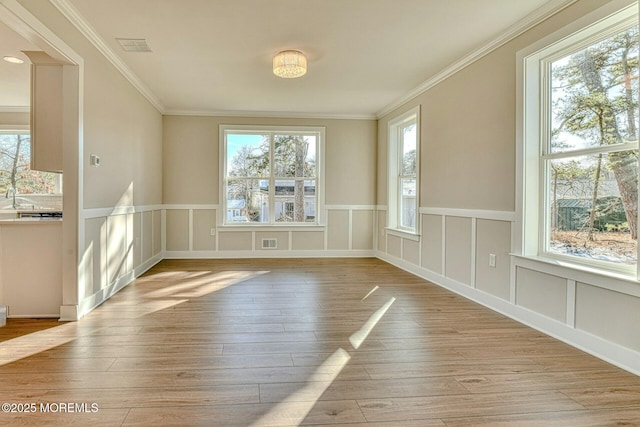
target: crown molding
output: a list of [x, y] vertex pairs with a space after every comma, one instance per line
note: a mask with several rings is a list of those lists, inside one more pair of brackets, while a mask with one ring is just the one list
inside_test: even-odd
[[463, 57], [421, 84], [414, 89], [376, 113], [376, 118], [380, 119], [393, 111], [417, 96], [425, 92], [461, 70], [517, 37], [543, 21], [578, 1], [579, 0], [552, 0], [534, 11], [522, 19], [511, 26], [496, 38], [479, 49]]
[[282, 112], [266, 111], [245, 111], [223, 110], [168, 110], [163, 114], [178, 116], [201, 116], [224, 117], [242, 117], [265, 118], [287, 118], [310, 119], [345, 120], [377, 120], [376, 114], [333, 114], [305, 112], [294, 112], [286, 111]]
[[94, 46], [139, 92], [146, 99], [163, 115], [165, 111], [165, 107], [159, 99], [104, 41], [95, 30], [84, 18], [76, 8], [67, 0], [49, 0], [60, 12], [64, 16], [82, 33]]
[[361, 120], [376, 120], [377, 116], [373, 114], [340, 114], [285, 112], [263, 111], [204, 110], [167, 110], [159, 99], [104, 41], [97, 32], [68, 0], [49, 0], [98, 50], [102, 55], [106, 57], [121, 74], [163, 115], [215, 116], [230, 117], [234, 116], [239, 117], [297, 118], [322, 119]]
[[218, 116], [227, 117], [235, 116], [240, 117], [296, 118], [329, 119], [372, 120], [380, 119], [406, 103], [421, 94], [525, 32], [546, 19], [579, 0], [553, 0], [542, 6], [510, 27], [495, 39], [479, 49], [463, 57], [401, 97], [374, 114], [339, 114], [257, 111], [207, 110], [167, 110], [155, 94], [151, 91], [104, 41], [71, 3], [67, 0], [49, 0], [114, 66], [162, 115]]

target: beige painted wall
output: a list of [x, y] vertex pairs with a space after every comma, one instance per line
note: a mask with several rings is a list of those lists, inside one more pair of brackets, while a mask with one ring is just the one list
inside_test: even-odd
[[[65, 182], [65, 206], [72, 206], [76, 195], [66, 189], [76, 187], [76, 181], [80, 181], [83, 187], [81, 209], [125, 207], [162, 204], [162, 116], [96, 48], [48, 1], [17, 0], [20, 4], [60, 38], [83, 59], [83, 72], [81, 76], [82, 122], [81, 151], [66, 145], [64, 170]], [[136, 241], [133, 217], [128, 215], [95, 219], [97, 221], [79, 221], [65, 214], [64, 242], [73, 242], [76, 235], [86, 234], [83, 247], [77, 248], [81, 262], [80, 266], [65, 264], [66, 277], [73, 277], [65, 287], [64, 305], [69, 313], [76, 303], [82, 311], [98, 304], [111, 293], [101, 291], [121, 278], [126, 279], [135, 268], [149, 259], [135, 258], [133, 254], [140, 243], [140, 235]], [[154, 253], [160, 253], [159, 221], [153, 230]], [[106, 241], [93, 226], [104, 220], [108, 231]], [[97, 168], [88, 166], [91, 153], [101, 157], [101, 166]], [[82, 172], [76, 161], [74, 151], [82, 153]], [[72, 253], [65, 258], [65, 263], [76, 263]], [[106, 266], [94, 262], [105, 256]], [[103, 283], [103, 272], [95, 269], [105, 269], [107, 283]], [[79, 273], [76, 283], [75, 273], [78, 269]], [[66, 254], [72, 252], [67, 248]]]
[[515, 57], [517, 51], [601, 5], [606, 4], [606, 0], [582, 0], [475, 62], [383, 117], [378, 124], [378, 163], [377, 192], [379, 205], [387, 202], [386, 187], [387, 132], [388, 122], [417, 105], [421, 105], [421, 163], [420, 206], [509, 211], [515, 210], [516, 63]]
[[133, 242], [127, 232], [127, 215], [116, 215], [107, 217], [107, 277], [108, 283], [112, 283], [127, 271], [127, 259], [130, 255], [129, 248], [129, 244]]
[[[509, 256], [511, 245], [511, 223], [506, 221], [484, 220], [477, 220], [476, 227], [476, 273], [475, 282], [476, 288], [509, 301], [510, 291], [509, 281], [510, 275], [510, 256]], [[493, 253], [496, 257], [495, 267], [489, 266], [489, 257]]]
[[252, 232], [246, 232], [232, 231], [228, 232], [224, 232], [219, 232], [219, 249], [223, 251], [250, 251], [252, 248]]
[[[573, 287], [568, 287], [577, 271], [556, 269], [542, 263], [512, 259], [509, 255], [512, 240], [510, 219], [516, 211], [516, 114], [518, 107], [516, 99], [516, 54], [521, 50], [606, 4], [609, 0], [580, 0], [408, 101], [380, 119], [378, 125], [377, 204], [387, 205], [387, 178], [388, 122], [420, 104], [421, 110], [420, 207], [437, 209], [446, 212], [446, 230], [441, 230], [440, 215], [422, 215], [421, 242], [422, 258], [419, 272], [446, 286], [458, 290], [449, 279], [467, 284], [471, 275], [475, 278], [475, 288], [462, 291], [501, 310], [510, 297], [511, 285], [515, 288], [516, 305], [559, 322], [540, 321], [537, 326], [544, 330], [551, 324], [560, 325], [555, 333], [573, 338], [576, 330], [585, 331], [603, 339], [605, 344], [595, 345], [590, 350], [597, 354], [607, 354], [604, 350], [611, 342], [639, 352], [640, 305], [638, 296], [608, 290], [611, 280], [594, 275], [590, 285], [578, 283], [574, 302], [572, 296]], [[402, 240], [389, 235], [386, 254], [382, 244], [377, 247], [384, 255], [398, 257]], [[523, 262], [532, 268], [517, 267], [513, 285], [511, 281], [511, 263]], [[488, 253], [497, 254], [496, 269], [488, 266]], [[471, 240], [471, 217], [476, 221], [475, 248]], [[524, 321], [531, 321], [529, 316], [513, 306], [514, 317], [523, 316]], [[403, 259], [411, 259], [410, 245], [404, 245]], [[447, 266], [443, 273], [439, 267], [443, 254]], [[378, 222], [378, 234], [384, 229], [385, 222]], [[571, 319], [566, 318], [575, 312], [575, 330]], [[501, 298], [503, 302], [496, 302], [488, 294]], [[620, 4], [631, 4], [632, 0], [622, 0]], [[445, 236], [444, 254], [442, 250], [443, 231]], [[471, 249], [475, 250], [474, 258], [469, 257]], [[454, 218], [458, 214], [469, 218]]]
[[107, 285], [107, 265], [106, 260], [107, 244], [107, 221], [105, 217], [85, 219], [85, 249], [82, 275], [84, 274], [83, 287], [80, 291], [80, 298], [94, 294]]
[[0, 126], [9, 126], [14, 125], [27, 126], [30, 124], [30, 120], [29, 113], [13, 112], [0, 112]]
[[347, 211], [341, 210], [329, 210], [328, 213], [327, 225], [328, 229], [328, 249], [337, 250], [345, 250], [349, 248], [349, 216]]
[[565, 278], [560, 277], [524, 268], [516, 268], [516, 304], [562, 322], [566, 321], [567, 307], [567, 282]]
[[[162, 116], [136, 93], [128, 83], [117, 79], [118, 75], [115, 70], [109, 70], [105, 63], [93, 70], [88, 68], [87, 74], [85, 110], [84, 203], [85, 208], [160, 204], [162, 200]], [[101, 165], [97, 168], [89, 166], [89, 154], [95, 154], [101, 157]], [[105, 83], [113, 80], [113, 84]]]
[[402, 248], [403, 258], [405, 261], [415, 265], [419, 265], [420, 261], [420, 255], [419, 248], [420, 242], [414, 240], [408, 239], [402, 239]]
[[[112, 207], [119, 205], [146, 205], [162, 203], [162, 115], [112, 66], [110, 62], [48, 2], [20, 0], [21, 4], [60, 37], [84, 59], [84, 153], [84, 208]], [[101, 157], [101, 166], [96, 168], [89, 167], [89, 156], [93, 152]]]
[[165, 116], [163, 123], [163, 146], [164, 184], [163, 198], [165, 204], [219, 204], [219, 124], [321, 126], [326, 127], [325, 184], [325, 200], [326, 204], [375, 205], [376, 143], [377, 133], [375, 120], [346, 120], [228, 117]]
[[515, 52], [505, 52], [499, 49], [499, 53], [493, 53], [459, 72], [380, 120], [379, 124], [378, 171], [378, 204], [387, 202], [386, 188], [388, 139], [387, 130], [389, 121], [416, 106], [421, 105], [420, 166], [420, 206], [457, 208], [461, 209], [514, 210], [515, 150]]
[[216, 211], [212, 209], [199, 209], [193, 211], [193, 250], [215, 250], [215, 236], [211, 236], [211, 229], [216, 227]]
[[189, 226], [189, 211], [184, 209], [178, 210], [170, 210], [166, 212], [166, 249], [169, 251], [184, 251], [189, 250], [189, 236], [188, 232]]
[[387, 212], [383, 210], [379, 210], [376, 212], [377, 218], [377, 229], [376, 229], [378, 241], [377, 250], [384, 252], [386, 247], [387, 241], [387, 237], [385, 228], [386, 224]]
[[353, 249], [369, 250], [373, 249], [373, 232], [374, 222], [373, 211], [365, 210], [354, 210], [352, 213], [352, 234], [353, 232], [352, 245]]
[[397, 236], [393, 235], [387, 235], [387, 243], [386, 241], [387, 249], [387, 253], [392, 256], [398, 258], [402, 258], [402, 243], [403, 239]]
[[155, 255], [152, 250], [154, 238], [160, 240], [160, 235], [154, 236], [154, 219], [152, 210], [139, 213], [105, 216], [89, 218], [84, 221], [84, 244], [85, 250], [81, 267], [81, 272], [83, 287], [80, 291], [81, 298], [90, 296], [102, 290], [124, 275], [128, 274]]
[[292, 234], [292, 250], [296, 251], [301, 250], [314, 250], [318, 251], [323, 250], [324, 246], [324, 232], [297, 232]]
[[[372, 209], [361, 209], [362, 205], [371, 206], [376, 204], [375, 190], [377, 129], [375, 120], [348, 120], [236, 117], [186, 116], [165, 116], [163, 120], [163, 202], [167, 205], [190, 205], [193, 209], [193, 250], [209, 250], [213, 255], [230, 251], [243, 251], [242, 256], [282, 256], [282, 251], [326, 251], [373, 250], [374, 217]], [[220, 151], [219, 126], [228, 124], [264, 126], [309, 126], [325, 128], [325, 203], [328, 207], [324, 228], [311, 231], [305, 227], [284, 231], [275, 230], [271, 227], [251, 227], [252, 231], [236, 230], [230, 227], [217, 228], [217, 253], [214, 238], [210, 236], [210, 228], [220, 226], [213, 217], [195, 215], [207, 205], [221, 205], [219, 158]], [[167, 251], [187, 251], [189, 224], [187, 214], [175, 214], [182, 206], [167, 207]], [[262, 238], [278, 238], [278, 249], [261, 249]], [[188, 253], [171, 253], [170, 256], [188, 256]], [[350, 206], [358, 207], [350, 211]]]
[[153, 218], [153, 211], [146, 211], [142, 213], [142, 235], [143, 237], [141, 242], [142, 250], [142, 260], [150, 259], [154, 255], [153, 248], [153, 233], [154, 229]]
[[442, 246], [442, 235], [443, 231], [442, 222], [442, 216], [438, 215], [422, 215], [421, 233], [422, 255], [422, 265], [427, 269], [436, 273], [442, 274], [442, 259], [443, 255]]
[[446, 276], [466, 285], [470, 285], [471, 271], [471, 251], [472, 247], [471, 218], [447, 217], [445, 220], [445, 270]]
[[609, 340], [640, 352], [640, 333], [637, 328], [640, 323], [640, 297], [635, 297], [582, 283], [577, 283], [576, 294], [577, 308], [575, 322], [576, 328], [598, 336], [605, 336]]

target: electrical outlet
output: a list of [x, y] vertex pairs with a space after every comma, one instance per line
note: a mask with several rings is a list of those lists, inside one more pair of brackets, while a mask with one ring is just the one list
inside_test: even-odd
[[489, 266], [493, 268], [497, 267], [496, 266], [496, 255], [494, 254], [489, 254]]
[[210, 230], [210, 234], [211, 236], [215, 236], [216, 232], [216, 229], [215, 228], [211, 228]]
[[95, 154], [91, 154], [90, 157], [90, 165], [94, 167], [99, 167], [101, 162], [101, 160], [99, 156]]

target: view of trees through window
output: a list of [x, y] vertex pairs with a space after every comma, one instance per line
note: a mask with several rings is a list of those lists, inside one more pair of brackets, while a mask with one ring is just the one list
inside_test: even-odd
[[30, 138], [29, 134], [5, 133], [0, 133], [0, 209], [10, 209], [33, 208], [36, 203], [30, 196], [36, 194], [51, 194], [59, 192], [57, 181], [57, 174], [30, 170]]
[[627, 29], [551, 63], [550, 140], [544, 159], [547, 179], [548, 232], [547, 251], [618, 263], [635, 264], [637, 260], [638, 172], [638, 27], [634, 25]]
[[256, 223], [287, 222], [303, 223], [316, 221], [317, 181], [316, 161], [318, 140], [317, 134], [281, 133], [226, 133], [226, 149], [227, 154], [226, 197], [227, 223]]
[[417, 213], [416, 192], [417, 160], [416, 156], [417, 138], [415, 122], [412, 122], [401, 128], [401, 140], [399, 158], [400, 162], [399, 169], [400, 173], [398, 179], [400, 187], [398, 192], [401, 198], [399, 205], [400, 213], [399, 211], [400, 227], [415, 230]]

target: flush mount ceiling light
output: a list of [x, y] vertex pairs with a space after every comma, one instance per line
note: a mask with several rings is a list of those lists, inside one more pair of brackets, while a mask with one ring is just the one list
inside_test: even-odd
[[280, 52], [273, 57], [273, 74], [282, 78], [297, 78], [306, 74], [307, 68], [307, 58], [302, 52], [295, 50], [286, 50]]
[[5, 56], [4, 55], [3, 60], [7, 62], [17, 64], [21, 64], [25, 62], [21, 59], [16, 57], [10, 56]]

